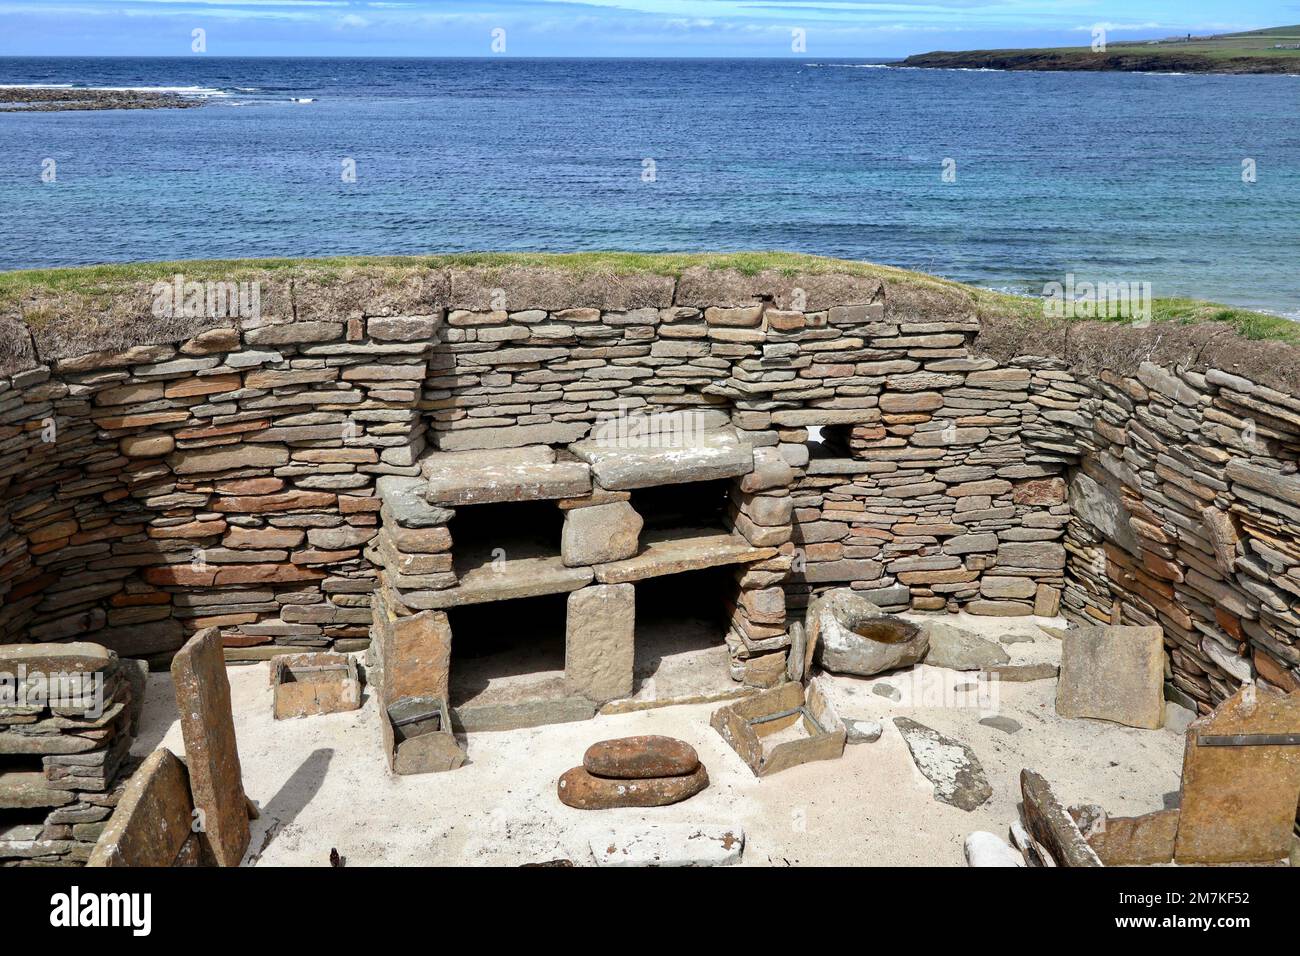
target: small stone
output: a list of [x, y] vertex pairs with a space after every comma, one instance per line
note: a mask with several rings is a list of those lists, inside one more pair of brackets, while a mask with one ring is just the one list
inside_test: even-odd
[[1009, 661], [1009, 656], [999, 646], [972, 633], [946, 624], [936, 622], [927, 625], [929, 649], [925, 657], [925, 664], [961, 671], [971, 671], [989, 668]]
[[565, 511], [561, 542], [561, 553], [566, 566], [584, 566], [622, 560], [634, 556], [639, 548], [639, 537], [644, 521], [626, 500]]
[[975, 831], [966, 838], [963, 848], [968, 865], [975, 867], [1021, 867], [1025, 866], [1023, 856], [995, 834], [984, 831]]
[[1166, 701], [1165, 708], [1165, 728], [1182, 735], [1198, 716], [1196, 712], [1171, 701]]
[[706, 769], [701, 763], [693, 773], [681, 776], [634, 780], [601, 778], [593, 776], [583, 767], [572, 768], [560, 777], [556, 787], [559, 799], [567, 806], [579, 809], [608, 809], [626, 807], [648, 807], [665, 806], [683, 801], [705, 789], [710, 781]]
[[1000, 714], [980, 719], [979, 724], [994, 728], [1009, 734], [1013, 734], [1022, 729], [1022, 725], [1018, 721]]
[[589, 848], [597, 866], [669, 867], [730, 865], [740, 861], [746, 837], [742, 828], [735, 826], [674, 823], [633, 826], [601, 832], [589, 840]]
[[849, 744], [870, 743], [877, 741], [883, 733], [883, 728], [880, 722], [860, 719], [846, 718], [844, 722], [847, 732], [846, 742]]
[[968, 746], [948, 738], [928, 727], [906, 717], [898, 717], [893, 720], [903, 736], [918, 770], [933, 784], [935, 799], [971, 812], [991, 798], [992, 791], [979, 760]]
[[992, 679], [1009, 682], [1028, 682], [1040, 680], [1055, 679], [1058, 675], [1060, 666], [1047, 662], [1036, 663], [1010, 663], [988, 668], [982, 672], [988, 675]]
[[895, 686], [885, 683], [878, 683], [872, 687], [872, 693], [878, 696], [883, 697], [895, 702], [901, 701], [901, 691]]
[[593, 776], [618, 779], [645, 779], [680, 776], [694, 773], [699, 765], [698, 755], [693, 747], [681, 740], [661, 735], [644, 735], [601, 741], [590, 746], [584, 755], [583, 766]]

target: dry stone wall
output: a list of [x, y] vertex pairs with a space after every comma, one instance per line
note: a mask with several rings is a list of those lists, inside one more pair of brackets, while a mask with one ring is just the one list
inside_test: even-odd
[[1084, 619], [1162, 626], [1170, 656], [1172, 682], [1183, 702], [1204, 712], [1248, 681], [1262, 681], [1289, 692], [1300, 688], [1300, 560], [1300, 480], [1295, 471], [1300, 442], [1300, 399], [1222, 370], [1169, 369], [1144, 362], [1132, 376], [1104, 372], [1088, 381], [1091, 392], [1077, 420], [1081, 467], [1070, 480], [1072, 515], [1067, 538], [1070, 561], [1065, 607]]
[[[399, 553], [380, 529], [381, 480], [423, 480], [420, 463], [429, 453], [548, 445], [561, 450], [625, 415], [703, 410], [724, 416], [754, 453], [755, 473], [733, 490], [730, 521], [754, 547], [777, 547], [780, 557], [745, 573], [735, 626], [761, 642], [786, 630], [785, 611], [764, 593], [779, 588], [793, 610], [818, 591], [850, 582], [883, 606], [1002, 615], [1065, 612], [1081, 618], [1162, 624], [1171, 653], [1172, 682], [1203, 707], [1251, 676], [1285, 687], [1296, 679], [1300, 550], [1294, 531], [1300, 512], [1296, 458], [1300, 400], [1227, 370], [1150, 365], [1122, 376], [1079, 367], [1066, 350], [983, 348], [990, 331], [968, 290], [891, 278], [686, 270], [683, 274], [585, 278], [553, 270], [435, 270], [395, 288], [362, 275], [340, 285], [263, 291], [260, 317], [158, 323], [140, 309], [94, 331], [62, 329], [57, 312], [31, 331], [7, 322], [0, 411], [0, 641], [93, 640], [126, 656], [167, 658], [197, 629], [218, 626], [230, 659], [261, 659], [297, 646], [356, 651], [368, 643], [382, 557]], [[450, 540], [411, 564], [439, 574]]]

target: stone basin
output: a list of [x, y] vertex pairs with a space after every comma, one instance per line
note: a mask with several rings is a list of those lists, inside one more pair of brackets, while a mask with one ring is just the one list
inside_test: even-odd
[[861, 676], [870, 676], [917, 663], [923, 659], [929, 647], [928, 630], [901, 618], [887, 613], [850, 588], [838, 588], [819, 596], [808, 605], [807, 615], [808, 653], [823, 669], [834, 673]]
[[921, 630], [919, 626], [894, 615], [885, 614], [879, 617], [867, 619], [849, 627], [852, 633], [868, 640], [888, 644], [902, 644], [915, 639]]

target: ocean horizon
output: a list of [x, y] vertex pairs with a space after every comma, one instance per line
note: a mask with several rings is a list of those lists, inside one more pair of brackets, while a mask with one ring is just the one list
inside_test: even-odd
[[1291, 122], [1300, 77], [897, 69], [880, 59], [801, 58], [40, 57], [0, 57], [0, 84], [169, 90], [206, 100], [202, 109], [0, 113], [0, 203], [9, 215], [0, 237], [0, 270], [154, 260], [493, 251], [718, 251], [777, 249], [878, 262], [1031, 296], [1055, 281], [1150, 283], [1153, 295], [1202, 298], [1300, 318], [1300, 277], [1293, 264], [1300, 241], [1300, 134]]

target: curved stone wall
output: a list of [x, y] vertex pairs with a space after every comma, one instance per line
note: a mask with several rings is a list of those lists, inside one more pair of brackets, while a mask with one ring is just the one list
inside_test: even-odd
[[[1103, 371], [1074, 332], [1018, 339], [983, 315], [969, 289], [902, 278], [687, 270], [677, 275], [579, 276], [542, 269], [405, 270], [395, 279], [358, 272], [342, 282], [266, 279], [257, 316], [161, 319], [145, 291], [65, 320], [57, 298], [31, 305], [26, 328], [6, 321], [0, 409], [0, 641], [94, 639], [128, 656], [167, 657], [198, 627], [219, 626], [232, 659], [260, 659], [291, 645], [356, 650], [367, 645], [378, 567], [366, 551], [380, 523], [376, 481], [386, 475], [419, 478], [421, 458], [434, 451], [571, 445], [599, 423], [659, 411], [707, 409], [725, 416], [773, 473], [760, 508], [742, 494], [733, 507], [734, 527], [755, 545], [779, 547], [787, 607], [800, 608], [815, 590], [852, 583], [884, 606], [994, 614], [1052, 613], [1165, 626], [1173, 687], [1205, 706], [1248, 678], [1297, 687], [1300, 482], [1294, 475], [1300, 436], [1300, 399], [1229, 370], [1170, 360]], [[1170, 353], [1157, 332], [1124, 330], [1158, 359]]]

